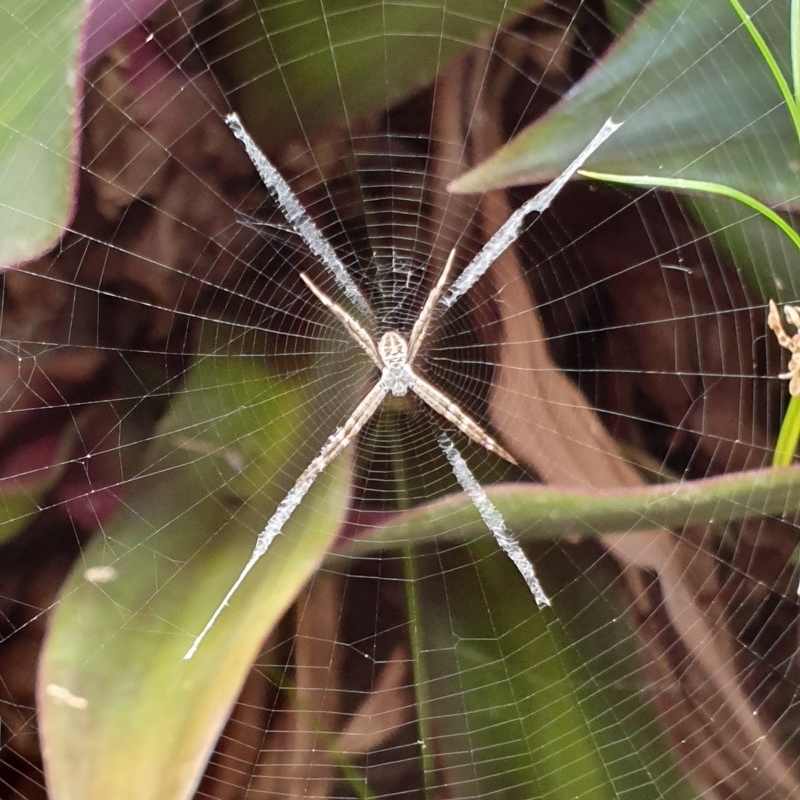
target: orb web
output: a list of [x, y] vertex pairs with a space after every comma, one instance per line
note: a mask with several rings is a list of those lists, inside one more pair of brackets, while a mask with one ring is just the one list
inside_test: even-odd
[[[545, 211], [527, 216], [516, 239], [457, 300], [438, 307], [414, 365], [513, 454], [518, 466], [495, 457], [411, 396], [388, 398], [313, 486], [188, 665], [181, 658], [233, 582], [282, 498], [378, 377], [369, 358], [302, 282], [305, 272], [376, 339], [388, 329], [407, 337], [451, 250], [457, 277], [498, 229], [576, 156], [609, 116], [626, 124], [598, 155], [600, 169], [734, 180], [789, 216], [798, 196], [791, 158], [783, 158], [787, 110], [731, 2], [652, 2], [634, 16], [626, 4], [351, 3], [128, 3], [125, 14], [96, 2], [85, 20], [76, 6], [3, 11], [8, 72], [6, 136], [0, 136], [0, 230], [5, 231], [1, 337], [3, 522], [0, 526], [0, 794], [5, 797], [519, 797], [788, 798], [797, 794], [795, 478], [768, 470], [787, 394], [783, 355], [766, 325], [766, 298], [796, 302], [795, 251], [749, 213], [737, 215], [723, 202], [573, 179]], [[224, 118], [235, 110], [332, 249], [311, 249], [263, 184]], [[786, 74], [792, 74], [787, 7], [774, 2], [744, 4]], [[497, 517], [538, 575], [553, 607], [539, 609], [523, 577], [488, 531]], [[492, 158], [481, 190], [455, 194], [450, 184]], [[69, 187], [59, 209], [54, 176]]]

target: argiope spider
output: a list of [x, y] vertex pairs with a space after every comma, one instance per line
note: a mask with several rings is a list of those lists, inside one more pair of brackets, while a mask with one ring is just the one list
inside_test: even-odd
[[[350, 443], [373, 416], [387, 395], [404, 396], [410, 391], [476, 443], [515, 465], [517, 460], [451, 399], [414, 370], [414, 361], [425, 340], [434, 311], [439, 303], [448, 308], [480, 278], [503, 251], [515, 241], [528, 214], [546, 209], [563, 186], [588, 157], [620, 125], [608, 121], [584, 150], [556, 180], [514, 212], [466, 268], [444, 296], [456, 251], [451, 251], [441, 275], [428, 296], [407, 340], [396, 330], [385, 332], [376, 344], [359, 322], [315, 285], [307, 275], [301, 274], [302, 279], [317, 298], [335, 316], [381, 372], [379, 379], [360, 402], [345, 423], [332, 434], [281, 502], [259, 536], [249, 561], [184, 657], [190, 659], [231, 598], [255, 564], [269, 548], [318, 476]], [[367, 314], [370, 307], [329, 243], [323, 236], [285, 180], [255, 144], [234, 113], [225, 119], [236, 137], [241, 140], [264, 183], [276, 199], [285, 217], [354, 304]], [[508, 535], [501, 515], [490, 501], [450, 439], [443, 433], [439, 443], [459, 483], [468, 494], [500, 546], [516, 565], [540, 608], [551, 604], [536, 578], [533, 566], [516, 541]]]
[[455, 255], [454, 249], [450, 255], [437, 283], [429, 295], [407, 341], [395, 330], [384, 333], [376, 346], [364, 328], [343, 309], [322, 292], [304, 273], [301, 277], [318, 299], [336, 316], [381, 372], [379, 381], [357, 407], [346, 424], [328, 440], [321, 454], [327, 464], [346, 447], [373, 415], [388, 393], [400, 398], [410, 390], [431, 408], [449, 421], [475, 442], [513, 464], [517, 461], [487, 433], [465, 412], [442, 392], [414, 371], [413, 364], [426, 335], [433, 311], [445, 288]]

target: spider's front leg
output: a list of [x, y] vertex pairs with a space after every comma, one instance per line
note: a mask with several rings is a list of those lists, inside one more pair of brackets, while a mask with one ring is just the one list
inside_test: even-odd
[[409, 336], [408, 343], [408, 361], [412, 364], [426, 336], [434, 310], [446, 287], [453, 264], [456, 252], [455, 247], [449, 255], [444, 268], [437, 281], [426, 300]]
[[311, 251], [331, 274], [353, 303], [365, 313], [369, 313], [368, 303], [352, 279], [330, 243], [323, 235], [287, 182], [276, 168], [259, 148], [244, 127], [236, 113], [231, 113], [224, 119], [234, 135], [242, 142], [249, 157], [259, 174], [264, 185], [276, 200], [285, 218]]
[[321, 290], [304, 272], [299, 275], [312, 292], [328, 310], [337, 317], [351, 336], [364, 350], [373, 362], [379, 369], [383, 368], [382, 360], [374, 343], [363, 327], [340, 306]]

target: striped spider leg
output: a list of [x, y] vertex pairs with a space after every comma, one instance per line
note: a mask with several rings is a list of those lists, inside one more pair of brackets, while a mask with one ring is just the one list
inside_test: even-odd
[[[360, 323], [320, 290], [306, 275], [300, 275], [316, 297], [341, 323], [381, 372], [380, 378], [360, 402], [346, 422], [332, 434], [278, 506], [258, 538], [250, 558], [234, 583], [184, 657], [190, 659], [248, 574], [277, 537], [318, 476], [353, 440], [372, 417], [388, 394], [402, 396], [411, 391], [433, 410], [482, 447], [516, 465], [515, 459], [457, 404], [414, 370], [414, 361], [424, 342], [436, 306], [450, 307], [473, 286], [505, 250], [518, 238], [529, 215], [545, 211], [563, 187], [589, 157], [621, 124], [608, 120], [574, 161], [551, 183], [517, 209], [488, 241], [444, 294], [456, 252], [451, 252], [443, 271], [427, 298], [408, 338], [393, 330], [386, 332], [376, 344]], [[367, 302], [341, 261], [281, 174], [251, 138], [234, 112], [226, 117], [226, 122], [235, 136], [240, 139], [266, 187], [278, 204], [285, 218], [355, 306], [365, 313], [371, 313]], [[451, 440], [444, 433], [439, 439], [439, 444], [461, 486], [469, 495], [488, 528], [523, 576], [540, 608], [551, 603], [536, 578], [533, 566], [515, 540], [507, 534], [504, 522]]]

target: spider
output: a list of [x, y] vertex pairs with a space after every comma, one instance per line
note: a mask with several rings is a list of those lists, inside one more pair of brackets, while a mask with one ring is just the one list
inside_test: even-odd
[[[443, 392], [415, 371], [414, 362], [425, 340], [437, 304], [449, 308], [473, 285], [517, 238], [528, 214], [545, 210], [559, 191], [589, 156], [619, 125], [609, 120], [581, 153], [558, 178], [514, 212], [452, 284], [445, 295], [456, 252], [452, 250], [436, 283], [428, 295], [407, 339], [396, 330], [386, 331], [376, 343], [360, 323], [326, 294], [303, 272], [300, 277], [321, 303], [334, 315], [380, 371], [380, 376], [345, 422], [333, 432], [278, 506], [259, 536], [249, 560], [232, 586], [184, 657], [190, 659], [253, 566], [267, 551], [318, 476], [353, 440], [374, 415], [387, 395], [403, 396], [411, 391], [433, 410], [478, 444], [513, 464], [518, 462], [471, 417]], [[324, 237], [286, 181], [252, 140], [235, 113], [225, 118], [234, 135], [241, 140], [251, 160], [289, 223], [353, 303], [366, 314], [370, 313], [369, 305], [329, 243]], [[500, 546], [518, 568], [540, 609], [551, 604], [539, 583], [533, 566], [518, 543], [507, 532], [503, 519], [486, 494], [449, 437], [442, 433], [438, 441], [461, 487], [468, 493], [480, 515]]]
[[384, 333], [376, 345], [362, 326], [343, 309], [320, 290], [304, 272], [300, 276], [315, 295], [340, 321], [353, 338], [364, 350], [381, 372], [381, 378], [357, 407], [346, 424], [331, 437], [323, 448], [321, 455], [326, 464], [345, 448], [371, 418], [389, 392], [397, 397], [406, 395], [409, 390], [479, 445], [516, 465], [517, 461], [454, 402], [415, 371], [413, 365], [420, 347], [424, 341], [433, 311], [445, 288], [455, 255], [455, 248], [450, 254], [438, 281], [431, 291], [407, 340], [394, 329]]
[[788, 363], [788, 370], [777, 377], [790, 380], [789, 389], [791, 396], [800, 396], [800, 306], [784, 305], [784, 313], [788, 322], [795, 327], [797, 331], [792, 337], [784, 330], [779, 311], [774, 301], [770, 300], [769, 305], [768, 325], [775, 334], [780, 345], [790, 352], [791, 356]]

